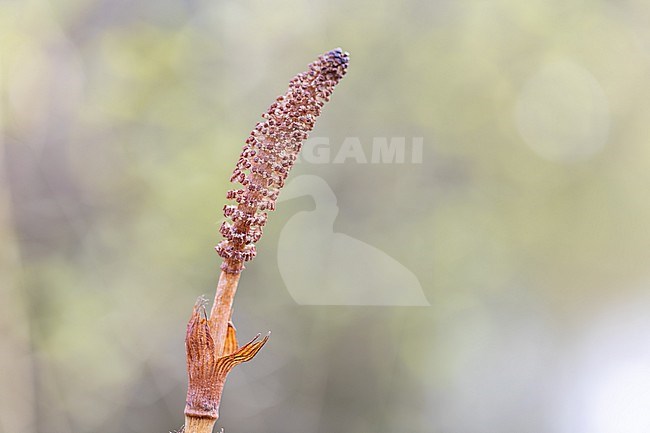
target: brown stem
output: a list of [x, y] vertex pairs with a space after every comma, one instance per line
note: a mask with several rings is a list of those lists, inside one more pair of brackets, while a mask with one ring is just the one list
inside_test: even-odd
[[230, 273], [222, 271], [218, 282], [215, 299], [210, 315], [209, 322], [210, 329], [214, 342], [217, 356], [223, 356], [225, 342], [228, 328], [228, 323], [231, 319], [233, 302], [241, 273]]
[[208, 418], [198, 418], [185, 415], [185, 424], [184, 428], [183, 433], [212, 433], [216, 420]]
[[[208, 321], [209, 332], [213, 341], [214, 359], [221, 357], [224, 353], [225, 344], [228, 330], [228, 324], [232, 315], [233, 302], [241, 273], [230, 273], [222, 270], [216, 290], [215, 300]], [[208, 398], [217, 410], [202, 411], [204, 410], [195, 411], [192, 404], [186, 407], [185, 426], [184, 433], [211, 433], [218, 415], [218, 408], [225, 377], [207, 384], [212, 398]]]

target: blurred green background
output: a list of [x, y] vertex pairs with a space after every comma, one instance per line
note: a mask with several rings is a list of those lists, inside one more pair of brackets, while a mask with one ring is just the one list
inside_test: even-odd
[[346, 137], [357, 137], [369, 156], [374, 137], [423, 137], [424, 149], [420, 164], [300, 163], [291, 174], [316, 174], [327, 181], [337, 196], [339, 212], [334, 229], [383, 250], [417, 275], [431, 307], [300, 306], [291, 298], [277, 269], [277, 242], [284, 223], [297, 212], [314, 207], [307, 197], [284, 202], [271, 217], [255, 259], [244, 272], [234, 308], [240, 339], [272, 329], [271, 342], [253, 362], [237, 368], [228, 379], [219, 424], [227, 432], [272, 433], [646, 433], [650, 431], [650, 229], [650, 84], [650, 7], [646, 1], [438, 0], [375, 1], [69, 0], [0, 0], [0, 269], [0, 432], [164, 432], [182, 425], [185, 394], [184, 328], [196, 297], [213, 294], [221, 262], [214, 251], [228, 179], [248, 132], [291, 77], [322, 52], [340, 46], [351, 53], [351, 66], [312, 134], [329, 139], [334, 154]]

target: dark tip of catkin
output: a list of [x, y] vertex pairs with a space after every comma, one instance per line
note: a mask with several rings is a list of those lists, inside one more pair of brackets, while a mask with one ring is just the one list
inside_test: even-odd
[[339, 47], [326, 53], [326, 56], [328, 56], [330, 60], [339, 64], [340, 65], [347, 65], [349, 62], [349, 53], [344, 51]]

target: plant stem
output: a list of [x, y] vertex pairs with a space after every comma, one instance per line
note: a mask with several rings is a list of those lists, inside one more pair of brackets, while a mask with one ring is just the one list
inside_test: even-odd
[[[221, 357], [224, 353], [225, 344], [228, 328], [228, 324], [232, 315], [233, 300], [237, 289], [240, 276], [240, 273], [230, 273], [222, 270], [216, 290], [215, 300], [208, 320], [208, 324], [214, 343], [215, 357]], [[186, 411], [185, 422], [185, 433], [211, 433], [216, 422], [216, 418], [188, 415]], [[221, 390], [218, 393], [217, 407], [220, 399]], [[222, 387], [223, 383], [217, 384]]]
[[183, 433], [212, 433], [216, 420], [208, 418], [198, 418], [189, 416], [185, 416], [185, 424], [184, 428]]
[[[222, 270], [217, 287], [217, 292], [214, 298], [214, 304], [208, 320], [208, 324], [214, 345], [214, 351], [213, 356], [217, 358], [223, 355], [228, 331], [228, 323], [232, 314], [232, 306], [239, 281], [239, 273], [230, 273]], [[185, 411], [185, 433], [211, 433], [216, 421], [216, 417], [206, 417], [204, 413], [199, 416], [194, 416]], [[221, 398], [221, 391], [224, 382], [214, 383], [220, 389], [216, 394], [216, 402], [217, 409]]]
[[214, 302], [209, 319], [209, 325], [217, 353], [217, 356], [222, 356], [227, 333], [228, 325], [232, 315], [233, 302], [241, 273], [230, 273], [222, 270], [218, 283]]

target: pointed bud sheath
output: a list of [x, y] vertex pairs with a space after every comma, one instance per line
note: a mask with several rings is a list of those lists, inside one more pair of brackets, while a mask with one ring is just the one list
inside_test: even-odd
[[219, 356], [206, 314], [204, 298], [200, 298], [195, 305], [192, 315], [188, 324], [186, 338], [186, 349], [189, 383], [186, 402], [185, 415], [194, 418], [206, 418], [214, 420], [218, 419], [220, 401], [227, 374], [237, 365], [250, 360], [255, 356], [268, 340], [268, 335], [259, 341], [260, 334], [244, 346], [238, 347], [235, 327], [229, 323], [225, 342], [223, 348], [223, 355]]
[[220, 229], [224, 239], [215, 249], [224, 260], [222, 270], [229, 273], [240, 273], [245, 262], [253, 259], [256, 255], [255, 244], [260, 238], [267, 218], [267, 211], [275, 210], [275, 204], [279, 191], [294, 163], [304, 141], [314, 126], [316, 119], [320, 114], [324, 103], [328, 101], [334, 88], [346, 73], [350, 55], [338, 48], [322, 55], [314, 62], [309, 65], [308, 70], [297, 75], [290, 81], [287, 93], [278, 97], [263, 116], [265, 120], [257, 124], [247, 140], [230, 181], [241, 184], [242, 188], [229, 191], [226, 198], [236, 201], [236, 205], [229, 205], [224, 208], [224, 215], [232, 221], [223, 223]]
[[205, 310], [205, 299], [200, 297], [194, 308], [187, 327], [186, 340], [186, 352], [189, 382], [185, 411], [186, 415], [202, 418], [217, 419], [220, 396], [223, 384], [218, 382], [215, 377], [217, 358], [214, 342], [209, 328]]

